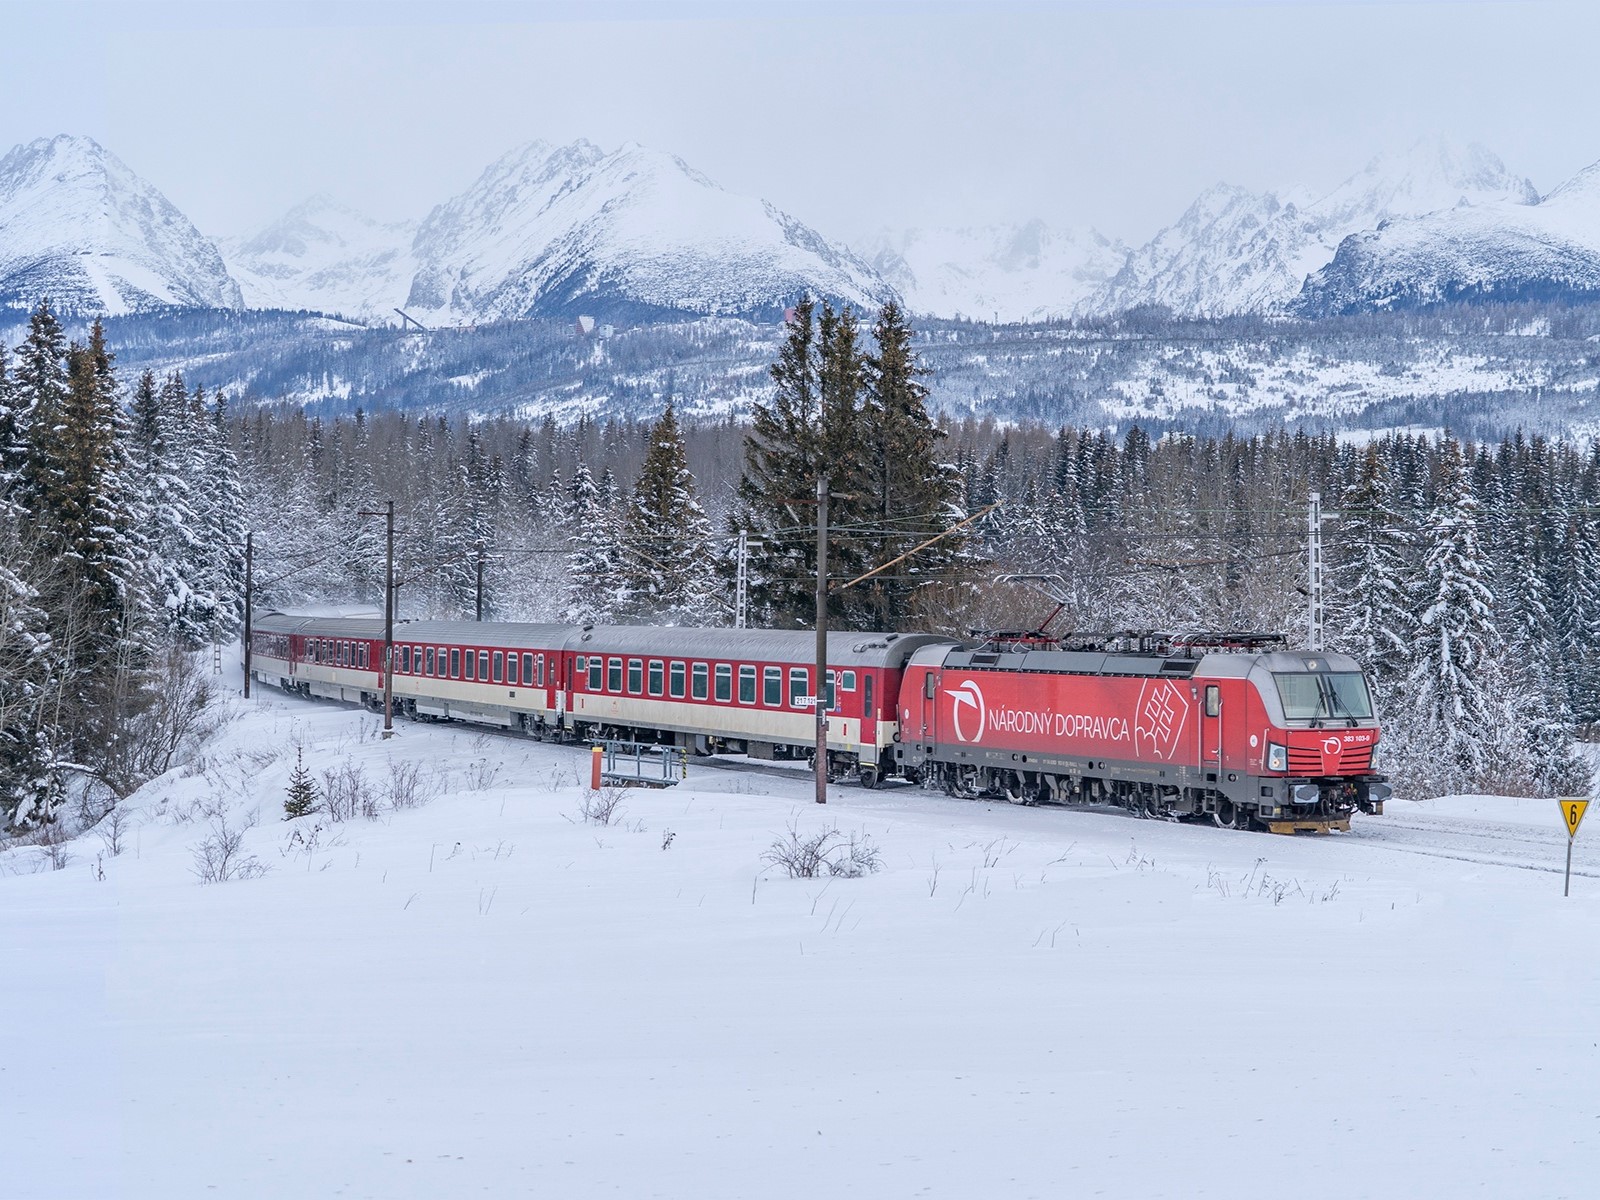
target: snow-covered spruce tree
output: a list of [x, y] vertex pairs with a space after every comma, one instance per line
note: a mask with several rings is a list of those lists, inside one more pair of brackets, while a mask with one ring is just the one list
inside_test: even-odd
[[168, 632], [179, 644], [193, 648], [202, 642], [204, 629], [201, 604], [199, 524], [191, 498], [189, 473], [178, 468], [173, 447], [182, 445], [187, 396], [180, 376], [170, 375], [159, 392], [152, 372], [146, 370], [135, 389], [131, 413], [130, 454], [139, 517], [150, 552], [149, 571], [154, 599]]
[[1341, 517], [1331, 544], [1331, 584], [1328, 597], [1329, 625], [1334, 646], [1355, 656], [1372, 676], [1381, 700], [1387, 683], [1404, 676], [1415, 622], [1412, 608], [1413, 574], [1409, 560], [1410, 535], [1397, 511], [1389, 465], [1377, 443], [1367, 445], [1356, 478], [1347, 487], [1340, 501]]
[[614, 620], [629, 600], [623, 569], [623, 556], [614, 511], [601, 503], [599, 491], [586, 464], [580, 458], [574, 469], [566, 521], [569, 550], [567, 562], [568, 575], [565, 620], [572, 623], [606, 623]]
[[808, 538], [804, 530], [816, 528], [815, 510], [807, 502], [814, 495], [821, 426], [820, 365], [813, 302], [808, 296], [797, 304], [778, 358], [769, 371], [774, 387], [770, 401], [753, 401], [745, 448], [745, 460], [730, 532], [746, 531], [754, 543], [750, 558], [750, 623], [795, 626], [814, 610], [814, 536]]
[[10, 377], [4, 348], [0, 346], [0, 832], [27, 828], [52, 816], [60, 795], [60, 780], [54, 766], [50, 735], [44, 723], [44, 704], [49, 693], [53, 659], [48, 617], [38, 603], [40, 593], [31, 581], [37, 556], [26, 535], [32, 521], [15, 498], [23, 457], [23, 422], [18, 420], [17, 397]]
[[1411, 754], [1407, 769], [1412, 786], [1439, 794], [1475, 786], [1487, 767], [1485, 749], [1493, 742], [1495, 715], [1484, 687], [1491, 653], [1498, 640], [1492, 618], [1493, 596], [1485, 580], [1485, 562], [1477, 531], [1478, 505], [1468, 483], [1460, 443], [1447, 437], [1439, 451], [1434, 504], [1418, 536], [1423, 562], [1414, 602], [1419, 614], [1409, 657], [1405, 707], [1390, 709], [1400, 721], [1399, 740]]
[[297, 749], [297, 760], [295, 768], [291, 775], [284, 804], [285, 820], [306, 816], [315, 811], [319, 800], [318, 790], [311, 773], [303, 764], [303, 750]]
[[715, 576], [710, 524], [698, 500], [694, 478], [689, 469], [682, 433], [670, 397], [664, 413], [652, 428], [641, 473], [625, 511], [623, 559], [630, 599], [630, 615], [644, 620], [688, 624], [711, 623], [727, 615]]
[[1560, 650], [1557, 667], [1574, 721], [1588, 727], [1600, 722], [1600, 522], [1580, 511], [1570, 510], [1557, 559], [1559, 569], [1554, 622]]
[[[480, 559], [487, 561], [494, 557], [497, 531], [495, 517], [503, 487], [499, 462], [486, 454], [478, 429], [472, 428], [468, 432], [464, 458], [461, 467], [462, 497], [465, 522], [463, 532], [470, 553], [473, 589], [473, 612], [477, 605], [477, 572]], [[484, 617], [490, 620], [497, 607], [492, 585], [493, 572], [484, 570]]]
[[[929, 372], [916, 360], [912, 330], [898, 304], [891, 301], [881, 309], [872, 332], [874, 347], [863, 359], [864, 401], [859, 421], [860, 441], [866, 452], [866, 482], [873, 497], [872, 514], [883, 533], [869, 567], [898, 557], [936, 532], [965, 518], [960, 477], [955, 466], [940, 461], [938, 451], [945, 434], [930, 420], [926, 407], [928, 391], [921, 381]], [[870, 582], [866, 594], [873, 624], [884, 629], [900, 629], [935, 616], [947, 606], [952, 574], [971, 567], [970, 536], [963, 530], [921, 551], [904, 565]], [[1059, 512], [1033, 514], [1034, 520], [1054, 524]]]
[[56, 464], [41, 452], [39, 432], [53, 429], [61, 423], [68, 389], [66, 336], [45, 301], [31, 312], [28, 335], [17, 350], [11, 410], [16, 439], [14, 498], [26, 512], [37, 513]]
[[208, 432], [204, 453], [208, 493], [201, 543], [204, 551], [202, 581], [213, 599], [210, 640], [224, 643], [237, 636], [242, 627], [244, 604], [244, 501], [237, 459], [231, 444], [226, 396], [219, 390], [208, 415]]

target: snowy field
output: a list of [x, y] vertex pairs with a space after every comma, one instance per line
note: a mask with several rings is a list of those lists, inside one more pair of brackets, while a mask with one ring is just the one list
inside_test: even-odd
[[[810, 803], [808, 778], [698, 765], [677, 789], [626, 794], [620, 823], [601, 828], [579, 818], [587, 753], [467, 729], [404, 724], [384, 743], [370, 714], [269, 694], [241, 707], [198, 764], [159, 780], [132, 799], [119, 857], [87, 834], [57, 871], [33, 847], [0, 853], [0, 1195], [10, 1200], [218, 1197], [1292, 1197], [1593, 1197], [1600, 1167], [1600, 826], [1579, 833], [1572, 898], [1560, 895], [1564, 835], [1553, 803], [1474, 798], [1393, 807], [1341, 837], [1291, 839], [1085, 813], [955, 801], [925, 791], [837, 789], [826, 811]], [[393, 761], [418, 763], [430, 803], [343, 822], [281, 816], [297, 746], [314, 772], [357, 767], [382, 794]], [[789, 879], [761, 859], [789, 823], [871, 837], [884, 868], [861, 879]], [[194, 875], [194, 847], [258, 813], [240, 848], [267, 872], [207, 886]]]

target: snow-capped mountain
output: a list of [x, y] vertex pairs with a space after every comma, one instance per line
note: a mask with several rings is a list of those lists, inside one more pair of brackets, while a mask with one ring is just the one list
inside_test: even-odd
[[1424, 139], [1400, 155], [1380, 155], [1328, 194], [1308, 202], [1304, 196], [1260, 194], [1222, 184], [1208, 190], [1172, 225], [1130, 256], [1125, 267], [1079, 308], [1085, 314], [1113, 313], [1144, 305], [1160, 305], [1182, 315], [1205, 316], [1280, 311], [1297, 297], [1308, 276], [1330, 263], [1344, 238], [1377, 228], [1383, 222], [1463, 207], [1533, 205], [1539, 197], [1529, 181], [1512, 175], [1497, 156], [1480, 146], [1457, 147], [1441, 139]]
[[29, 307], [46, 297], [62, 312], [112, 314], [175, 305], [226, 308], [241, 307], [241, 295], [216, 248], [161, 193], [90, 137], [62, 135], [15, 146], [0, 162], [0, 306]]
[[674, 156], [630, 144], [611, 154], [581, 140], [562, 147], [533, 142], [494, 162], [467, 191], [432, 210], [413, 243], [418, 266], [407, 307], [438, 320], [590, 315], [637, 318], [673, 312], [732, 316], [776, 313], [804, 291], [874, 308], [893, 293], [868, 265], [763, 200], [730, 194]]
[[1112, 277], [1126, 261], [1128, 248], [1090, 228], [1054, 230], [1038, 219], [1024, 224], [959, 228], [932, 228], [880, 233], [865, 256], [882, 277], [900, 292], [909, 310], [918, 313], [1016, 321], [1036, 321], [1071, 313], [1086, 297]]
[[229, 269], [238, 282], [247, 307], [261, 309], [314, 310], [356, 317], [391, 317], [393, 308], [405, 303], [416, 269], [410, 246], [417, 230], [414, 223], [384, 224], [320, 194], [291, 209], [287, 214], [248, 238], [218, 240]]
[[1550, 299], [1600, 295], [1600, 166], [1597, 162], [1535, 204], [1515, 202], [1458, 207], [1411, 219], [1391, 221], [1345, 240], [1330, 264], [1311, 277], [1294, 306], [1296, 312], [1311, 316], [1471, 299]]

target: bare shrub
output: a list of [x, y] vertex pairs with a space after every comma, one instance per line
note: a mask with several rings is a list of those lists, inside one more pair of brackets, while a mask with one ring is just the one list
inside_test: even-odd
[[879, 871], [882, 867], [881, 852], [866, 833], [850, 833], [847, 846], [835, 848], [839, 851], [827, 859], [827, 864], [831, 875], [847, 878], [856, 878]]
[[769, 865], [783, 868], [790, 878], [816, 878], [823, 874], [845, 878], [856, 878], [881, 870], [881, 852], [865, 833], [845, 835], [835, 826], [826, 827], [809, 836], [801, 837], [796, 822], [791, 822], [784, 833], [776, 838], [760, 858]]
[[622, 815], [621, 802], [625, 789], [609, 786], [596, 791], [586, 789], [580, 799], [579, 816], [584, 823], [603, 826], [609, 826], [620, 821]]
[[224, 719], [218, 707], [219, 691], [214, 677], [198, 655], [173, 648], [158, 664], [153, 676], [143, 688], [120, 699], [123, 719], [115, 737], [108, 738], [90, 765], [93, 776], [118, 796], [126, 796], [145, 782], [166, 772], [180, 753], [202, 741], [218, 728]]
[[487, 758], [480, 758], [473, 761], [465, 770], [465, 786], [472, 791], [482, 791], [491, 788], [498, 777], [502, 764], [489, 762]]
[[340, 766], [322, 771], [322, 785], [323, 807], [333, 821], [351, 820], [358, 816], [375, 819], [380, 813], [379, 796], [368, 780], [363, 769], [347, 758]]
[[791, 823], [784, 834], [776, 838], [760, 858], [770, 865], [783, 868], [791, 878], [815, 878], [826, 869], [829, 854], [842, 836], [835, 827], [826, 828], [811, 836], [802, 838], [795, 823]]
[[122, 852], [125, 835], [131, 827], [132, 819], [127, 811], [120, 807], [113, 807], [102, 819], [96, 831], [105, 853], [113, 857], [119, 856]]
[[87, 779], [79, 792], [75, 808], [75, 815], [79, 829], [88, 829], [96, 825], [115, 807], [118, 797], [110, 787], [94, 779]]
[[431, 802], [438, 794], [437, 781], [424, 773], [419, 763], [411, 760], [390, 760], [388, 765], [389, 773], [385, 799], [390, 808], [399, 811], [421, 807]]
[[231, 825], [225, 815], [214, 818], [206, 839], [190, 848], [193, 860], [192, 870], [202, 883], [222, 883], [237, 879], [253, 879], [265, 874], [269, 868], [257, 858], [244, 852], [243, 844], [246, 832], [257, 824], [257, 816], [253, 813], [237, 825]]
[[66, 848], [71, 836], [63, 824], [58, 821], [43, 826], [39, 832], [38, 843], [44, 853], [44, 858], [52, 870], [58, 871], [64, 869], [73, 857]]

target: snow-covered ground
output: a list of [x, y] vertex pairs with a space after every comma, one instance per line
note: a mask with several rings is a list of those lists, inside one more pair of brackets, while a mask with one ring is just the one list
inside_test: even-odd
[[[712, 1197], [1591, 1197], [1600, 1163], [1600, 827], [1579, 833], [1572, 898], [1560, 895], [1564, 835], [1553, 803], [1472, 798], [1393, 807], [1342, 836], [1293, 840], [1089, 813], [960, 802], [922, 791], [837, 789], [827, 810], [810, 803], [808, 778], [698, 765], [677, 789], [627, 793], [620, 825], [580, 822], [587, 753], [464, 728], [405, 724], [385, 743], [370, 714], [268, 694], [248, 703], [194, 764], [138, 793], [120, 857], [86, 834], [54, 872], [34, 847], [0, 853], [0, 1195], [11, 1198], [611, 1196]], [[391, 762], [416, 762], [439, 794], [427, 805], [346, 822], [281, 817], [297, 746], [315, 773], [352, 766], [385, 791]], [[761, 852], [790, 824], [871, 836], [884, 869], [861, 879], [792, 880], [764, 865]], [[235, 828], [259, 811], [242, 849], [270, 869], [260, 877], [202, 886], [192, 851], [214, 831], [209, 809]]]

